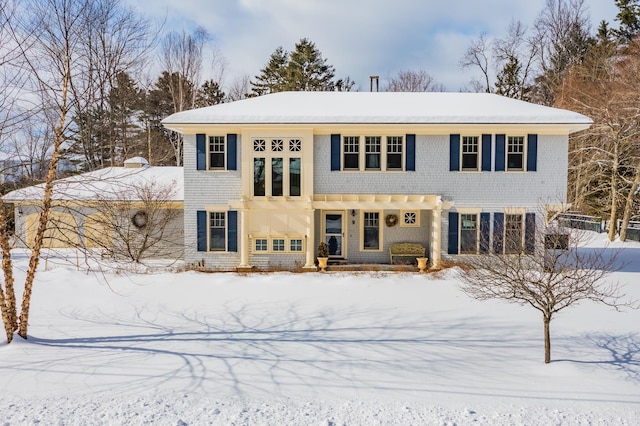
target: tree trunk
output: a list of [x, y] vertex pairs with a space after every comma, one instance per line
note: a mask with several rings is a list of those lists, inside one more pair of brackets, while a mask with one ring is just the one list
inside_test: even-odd
[[[7, 324], [11, 329], [11, 336], [7, 335], [8, 343], [11, 342], [13, 334], [18, 328], [17, 320], [16, 303], [14, 285], [13, 267], [11, 257], [11, 250], [8, 232], [6, 228], [7, 224], [7, 218], [4, 211], [5, 206], [2, 200], [0, 200], [0, 223], [3, 227], [0, 237], [0, 247], [2, 255], [2, 268], [4, 275], [5, 288], [4, 289], [2, 305], [3, 311], [3, 321], [5, 318], [5, 314], [4, 310], [6, 306], [6, 318]], [[7, 333], [9, 332], [7, 327]]]
[[551, 317], [546, 315], [543, 316], [544, 328], [544, 339], [545, 353], [545, 357], [544, 361], [546, 365], [550, 363], [551, 355], [550, 330], [550, 325]]
[[613, 165], [612, 169], [610, 189], [611, 193], [611, 210], [610, 215], [608, 237], [609, 241], [613, 242], [615, 240], [617, 224], [618, 210], [617, 212], [618, 190], [618, 183], [617, 179], [618, 171], [618, 142], [614, 142], [614, 148]]
[[627, 235], [627, 230], [630, 220], [632, 212], [633, 204], [634, 198], [635, 200], [635, 195], [640, 185], [640, 168], [636, 172], [635, 178], [630, 190], [627, 195], [625, 205], [620, 232], [620, 241], [626, 241]]

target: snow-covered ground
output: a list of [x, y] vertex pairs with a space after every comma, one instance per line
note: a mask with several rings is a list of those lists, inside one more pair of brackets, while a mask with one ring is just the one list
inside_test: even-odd
[[[283, 273], [253, 274], [215, 273], [94, 274], [76, 270], [74, 256], [69, 263], [44, 261], [34, 290], [29, 340], [0, 345], [0, 424], [112, 425], [127, 424], [194, 425], [397, 425], [636, 425], [640, 423], [640, 310], [617, 312], [608, 307], [586, 302], [562, 312], [552, 323], [552, 364], [543, 364], [542, 319], [534, 309], [497, 301], [481, 302], [470, 299], [458, 290], [455, 269], [436, 274], [390, 273]], [[640, 243], [626, 243], [622, 255], [627, 265], [611, 277], [624, 284], [627, 295], [640, 299]], [[16, 252], [17, 263], [25, 268], [25, 256]], [[594, 244], [604, 243], [603, 235]]]

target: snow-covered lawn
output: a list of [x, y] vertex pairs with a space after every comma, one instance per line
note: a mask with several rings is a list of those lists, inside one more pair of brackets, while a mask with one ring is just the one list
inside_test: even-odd
[[[44, 424], [279, 425], [424, 425], [509, 424], [536, 425], [579, 424], [634, 425], [640, 423], [640, 310], [619, 311], [587, 302], [563, 312], [552, 321], [552, 364], [543, 365], [542, 319], [536, 310], [496, 301], [481, 302], [470, 299], [458, 290], [455, 269], [437, 274], [385, 273], [285, 273], [251, 274], [220, 273], [90, 274], [76, 269], [74, 264], [49, 261], [37, 278], [31, 315], [29, 340], [0, 345], [0, 425]], [[640, 300], [640, 243], [621, 245], [626, 266], [612, 277], [625, 284], [625, 293]], [[16, 254], [18, 264], [25, 268], [24, 256]]]

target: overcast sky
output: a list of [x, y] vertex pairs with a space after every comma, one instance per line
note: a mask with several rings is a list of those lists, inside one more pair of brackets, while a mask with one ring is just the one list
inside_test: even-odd
[[[391, 76], [404, 69], [425, 70], [450, 91], [457, 91], [466, 86], [474, 75], [474, 70], [461, 70], [458, 64], [467, 47], [480, 33], [485, 32], [490, 36], [502, 37], [512, 20], [519, 20], [530, 26], [547, 0], [153, 0], [123, 0], [153, 20], [166, 20], [164, 30], [190, 31], [201, 25], [212, 35], [212, 44], [224, 57], [227, 64], [223, 84], [229, 84], [235, 76], [248, 75], [253, 79], [268, 61], [270, 56], [279, 45], [290, 52], [301, 38], [305, 37], [314, 42], [328, 63], [334, 66], [338, 78], [349, 76], [356, 82], [355, 89], [369, 91], [369, 75], [379, 75], [381, 86]], [[616, 28], [614, 20], [617, 10], [613, 0], [584, 0], [594, 29], [603, 18]], [[205, 72], [204, 78], [216, 77]]]

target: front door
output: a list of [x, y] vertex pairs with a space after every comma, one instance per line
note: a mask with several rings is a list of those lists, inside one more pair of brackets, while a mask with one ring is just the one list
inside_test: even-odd
[[324, 212], [323, 228], [324, 240], [329, 248], [329, 256], [335, 258], [345, 258], [344, 239], [345, 241], [344, 224], [344, 212]]

